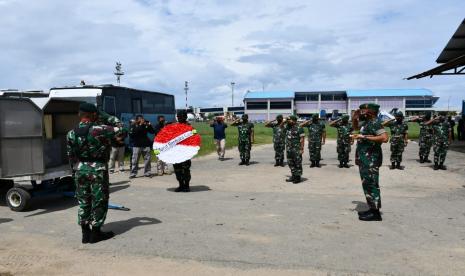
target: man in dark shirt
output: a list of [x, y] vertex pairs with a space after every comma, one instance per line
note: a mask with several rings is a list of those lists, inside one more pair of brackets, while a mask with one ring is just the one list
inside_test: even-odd
[[138, 170], [138, 164], [140, 156], [143, 155], [144, 157], [144, 176], [151, 177], [151, 158], [152, 142], [148, 136], [149, 133], [154, 134], [154, 130], [150, 122], [145, 120], [142, 115], [136, 115], [136, 123], [131, 128], [130, 135], [134, 143], [133, 149], [132, 160], [132, 169], [129, 178], [135, 178], [137, 174]]
[[219, 116], [218, 116], [215, 121], [210, 124], [211, 127], [213, 127], [214, 133], [214, 141], [216, 145], [216, 148], [219, 160], [224, 161], [226, 138], [225, 129], [228, 127], [226, 123], [224, 123], [224, 121], [223, 117]]
[[457, 132], [458, 134], [458, 140], [462, 140], [461, 141], [465, 140], [465, 116], [461, 116], [461, 117], [458, 122]]

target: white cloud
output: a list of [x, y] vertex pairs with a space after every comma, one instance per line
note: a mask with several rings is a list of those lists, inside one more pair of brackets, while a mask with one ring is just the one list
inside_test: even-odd
[[45, 89], [55, 86], [78, 84], [81, 79], [93, 84], [114, 83], [113, 69], [115, 60], [121, 61], [126, 74], [121, 81], [123, 85], [177, 94], [177, 105], [184, 106], [183, 86], [186, 79], [190, 82], [190, 104], [205, 106], [230, 104], [230, 81], [236, 81], [236, 104], [246, 90], [277, 89], [291, 90], [424, 87], [431, 89], [442, 98], [440, 105], [447, 105], [450, 96], [450, 104], [458, 106], [465, 88], [460, 77], [445, 77], [408, 81], [403, 78], [435, 66], [434, 61], [462, 19], [465, 2], [457, 0], [440, 1], [422, 0], [384, 1], [380, 0], [340, 1], [170, 1], [138, 0], [64, 1], [54, 0], [32, 1], [16, 1], [0, 0], [0, 34], [2, 38], [0, 56], [0, 87]]

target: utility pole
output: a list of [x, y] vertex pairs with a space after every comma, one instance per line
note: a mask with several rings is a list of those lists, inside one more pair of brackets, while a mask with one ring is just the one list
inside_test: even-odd
[[234, 107], [234, 88], [235, 82], [231, 82], [230, 85], [231, 83], [232, 98], [232, 102], [231, 107]]
[[124, 72], [122, 70], [122, 66], [121, 62], [116, 62], [115, 70], [114, 75], [116, 76], [117, 80], [117, 84], [120, 85], [120, 80], [121, 76], [125, 75], [124, 74]]
[[185, 109], [187, 112], [188, 108], [188, 92], [189, 88], [188, 85], [188, 81], [185, 81], [185, 88], [184, 86], [185, 94]]

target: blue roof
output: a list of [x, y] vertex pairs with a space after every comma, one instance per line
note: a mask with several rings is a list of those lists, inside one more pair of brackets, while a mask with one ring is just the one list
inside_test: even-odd
[[295, 96], [295, 93], [292, 91], [262, 91], [258, 92], [252, 91], [250, 91], [245, 94], [244, 99], [261, 99], [280, 98], [292, 98], [292, 100]]
[[434, 96], [431, 90], [420, 88], [422, 89], [378, 89], [356, 90], [347, 90], [347, 97], [377, 97], [375, 96], [384, 97], [390, 97], [388, 96], [394, 97], [421, 96], [419, 97], [426, 96]]

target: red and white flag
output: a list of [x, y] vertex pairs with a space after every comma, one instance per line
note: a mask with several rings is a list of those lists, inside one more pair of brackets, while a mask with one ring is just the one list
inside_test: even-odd
[[171, 164], [175, 164], [183, 162], [192, 158], [197, 154], [200, 148], [201, 138], [190, 125], [179, 123], [172, 124], [169, 124], [162, 128], [161, 130], [154, 139], [153, 148], [156, 153], [158, 158], [164, 162]]

